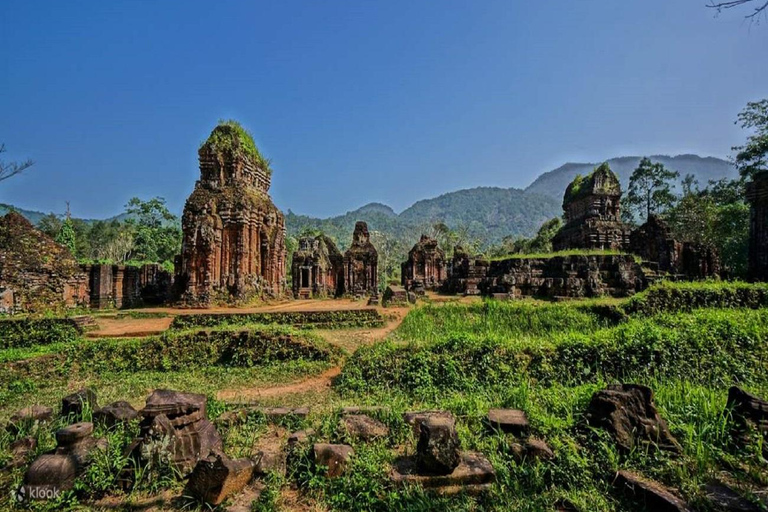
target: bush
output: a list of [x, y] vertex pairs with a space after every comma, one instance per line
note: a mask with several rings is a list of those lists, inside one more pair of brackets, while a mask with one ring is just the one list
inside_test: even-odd
[[768, 312], [743, 310], [733, 311], [699, 310], [691, 313], [674, 313], [639, 319], [631, 319], [617, 326], [605, 327], [592, 331], [566, 330], [545, 332], [546, 336], [525, 339], [473, 335], [465, 331], [447, 332], [430, 342], [399, 345], [390, 342], [359, 349], [344, 367], [339, 383], [340, 390], [357, 391], [373, 388], [396, 389], [420, 395], [428, 395], [448, 389], [466, 392], [517, 383], [530, 378], [542, 384], [558, 382], [575, 385], [602, 380], [630, 380], [634, 378], [678, 378], [723, 386], [735, 383], [753, 382], [763, 376], [768, 358]]
[[72, 319], [26, 319], [0, 320], [0, 349], [17, 348], [24, 348], [39, 345], [45, 345], [73, 341], [79, 338], [82, 333], [81, 329]]
[[764, 283], [726, 282], [713, 281], [693, 282], [667, 282], [663, 281], [636, 295], [627, 301], [621, 308], [629, 315], [639, 314], [646, 315], [676, 311], [690, 311], [697, 308], [749, 308], [754, 309], [768, 306], [768, 284]]
[[205, 327], [230, 326], [250, 324], [309, 326], [321, 328], [360, 327], [377, 327], [384, 324], [378, 312], [374, 309], [357, 309], [353, 310], [299, 312], [253, 313], [211, 314], [180, 315], [176, 316], [171, 326], [174, 329], [183, 329], [195, 327]]
[[127, 371], [131, 372], [161, 370], [172, 371], [216, 366], [237, 367], [254, 367], [277, 361], [302, 360], [313, 361], [328, 361], [336, 357], [337, 351], [312, 334], [287, 328], [257, 327], [245, 329], [204, 330], [180, 333], [172, 332], [144, 339], [122, 340], [96, 340], [68, 347], [65, 352], [68, 363], [75, 363], [96, 371]]

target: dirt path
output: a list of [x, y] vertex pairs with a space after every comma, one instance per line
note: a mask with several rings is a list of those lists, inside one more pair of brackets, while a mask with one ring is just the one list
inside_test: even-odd
[[[287, 395], [314, 392], [321, 393], [330, 389], [333, 379], [341, 373], [341, 365], [330, 368], [318, 376], [311, 377], [295, 383], [270, 387], [244, 387], [220, 390], [217, 394], [217, 399], [225, 401], [254, 401], [260, 399], [273, 398]], [[409, 308], [397, 308], [383, 311], [389, 317], [383, 327], [374, 329], [345, 329], [316, 331], [330, 343], [341, 347], [350, 352], [361, 346], [375, 343], [383, 340], [398, 327], [408, 312]]]
[[170, 327], [173, 318], [169, 317], [165, 318], [132, 318], [129, 316], [122, 317], [95, 317], [97, 329], [86, 333], [86, 337], [92, 338], [111, 337], [143, 337], [162, 333]]

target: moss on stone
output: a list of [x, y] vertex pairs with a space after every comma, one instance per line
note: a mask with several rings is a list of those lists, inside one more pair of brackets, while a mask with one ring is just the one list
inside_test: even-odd
[[585, 176], [578, 174], [566, 189], [564, 197], [564, 203], [570, 203], [582, 197], [593, 194], [600, 194], [613, 195], [620, 194], [620, 183], [618, 178], [606, 161], [591, 172]]
[[229, 152], [242, 155], [253, 161], [253, 163], [268, 175], [271, 175], [272, 171], [269, 160], [262, 156], [255, 143], [253, 137], [250, 132], [243, 127], [240, 123], [234, 120], [220, 120], [218, 125], [214, 129], [206, 141], [201, 144], [201, 148], [208, 147], [217, 153], [224, 152]]

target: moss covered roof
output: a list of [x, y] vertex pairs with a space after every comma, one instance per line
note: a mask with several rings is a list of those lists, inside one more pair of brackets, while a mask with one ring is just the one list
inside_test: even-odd
[[211, 133], [207, 140], [201, 144], [201, 148], [208, 147], [215, 152], [232, 152], [240, 154], [253, 161], [255, 165], [271, 176], [272, 171], [269, 159], [264, 158], [258, 149], [250, 132], [243, 127], [240, 123], [234, 120], [221, 120]]
[[578, 174], [566, 189], [563, 200], [564, 206], [568, 203], [580, 198], [590, 195], [620, 195], [621, 192], [619, 179], [606, 162], [597, 167], [591, 172], [585, 176]]

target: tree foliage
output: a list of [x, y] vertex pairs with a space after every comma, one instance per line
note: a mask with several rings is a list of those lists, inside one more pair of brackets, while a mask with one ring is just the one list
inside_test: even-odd
[[742, 129], [749, 129], [755, 132], [748, 137], [745, 145], [732, 148], [736, 153], [734, 162], [743, 178], [752, 178], [756, 172], [768, 169], [768, 98], [754, 102], [749, 102], [743, 111], [739, 114], [736, 123], [741, 125]]
[[672, 190], [673, 183], [680, 176], [677, 171], [668, 170], [663, 164], [653, 162], [647, 158], [643, 158], [630, 177], [629, 188], [624, 200], [625, 212], [633, 218], [643, 221], [652, 214], [662, 213], [674, 204], [676, 197]]
[[524, 238], [508, 237], [503, 240], [501, 244], [491, 247], [488, 252], [489, 256], [494, 258], [506, 256], [512, 254], [523, 254], [544, 253], [553, 252], [552, 240], [563, 225], [561, 217], [556, 217], [545, 222], [539, 229], [536, 235], [531, 238]]
[[144, 201], [134, 197], [126, 204], [126, 212], [129, 217], [126, 222], [133, 232], [133, 246], [131, 254], [133, 260], [162, 262], [173, 261], [175, 255], [180, 252], [182, 235], [178, 217], [174, 215], [168, 210], [164, 199], [159, 197]]
[[677, 240], [697, 243], [717, 248], [724, 270], [733, 277], [744, 277], [747, 267], [747, 254], [749, 231], [749, 207], [744, 200], [744, 180], [723, 180], [711, 181], [703, 191], [693, 187], [686, 189], [675, 206], [668, 210], [665, 217], [669, 224], [673, 235]]
[[74, 255], [76, 254], [76, 237], [71, 218], [67, 217], [62, 224], [55, 238], [56, 242], [68, 248], [70, 252]]

